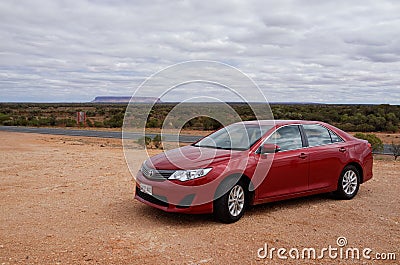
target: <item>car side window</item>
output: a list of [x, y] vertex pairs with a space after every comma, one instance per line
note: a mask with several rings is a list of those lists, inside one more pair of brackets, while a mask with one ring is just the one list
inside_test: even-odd
[[285, 151], [298, 149], [303, 147], [302, 144], [302, 140], [300, 131], [298, 126], [296, 125], [292, 125], [290, 126], [286, 126], [282, 127], [277, 130], [269, 137], [265, 143], [270, 144], [275, 144], [279, 146], [281, 151]]
[[314, 124], [310, 124], [312, 125], [306, 124], [308, 125], [303, 125], [304, 130], [307, 137], [308, 141], [310, 147], [323, 145], [330, 144], [332, 143], [330, 131], [324, 127], [320, 125]]
[[341, 138], [335, 133], [333, 131], [329, 130], [330, 135], [331, 137], [332, 143], [344, 142], [343, 141], [343, 139]]

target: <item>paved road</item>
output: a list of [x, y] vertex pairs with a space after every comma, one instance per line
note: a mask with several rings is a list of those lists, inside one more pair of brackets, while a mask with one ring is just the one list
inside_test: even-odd
[[381, 152], [374, 152], [376, 153], [389, 155], [393, 155], [391, 147], [392, 146], [388, 144], [384, 144], [384, 150]]
[[[0, 130], [3, 131], [29, 133], [49, 134], [56, 135], [79, 136], [89, 137], [110, 138], [122, 139], [122, 132], [108, 131], [85, 130], [73, 129], [49, 128], [23, 127], [17, 126], [0, 126]], [[164, 141], [175, 142], [180, 141], [178, 142], [190, 143], [195, 142], [203, 136], [181, 135], [167, 134], [163, 134]], [[135, 133], [132, 132], [128, 133], [124, 133], [124, 139], [132, 139], [134, 140], [144, 136], [142, 133]], [[157, 134], [146, 134], [150, 137], [153, 137]]]
[[[85, 130], [71, 129], [49, 128], [24, 127], [16, 126], [0, 126], [0, 130], [4, 131], [15, 132], [31, 133], [50, 134], [57, 135], [80, 136], [89, 137], [112, 138], [122, 139], [122, 132], [107, 131]], [[173, 142], [177, 142], [177, 141], [185, 143], [192, 143], [196, 141], [203, 136], [182, 135], [164, 134], [164, 141]], [[141, 133], [125, 133], [124, 136], [125, 139], [138, 139], [144, 135]], [[386, 154], [390, 155], [392, 154], [390, 145], [386, 144], [385, 143], [383, 152], [380, 152], [380, 154]], [[148, 134], [148, 136], [153, 138], [157, 134]]]

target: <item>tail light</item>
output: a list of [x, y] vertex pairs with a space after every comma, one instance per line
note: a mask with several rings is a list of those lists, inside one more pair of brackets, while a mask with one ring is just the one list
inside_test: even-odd
[[372, 145], [369, 143], [367, 143], [368, 147], [371, 149], [372, 149]]

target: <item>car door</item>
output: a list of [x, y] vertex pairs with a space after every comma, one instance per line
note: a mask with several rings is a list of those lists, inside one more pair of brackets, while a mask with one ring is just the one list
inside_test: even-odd
[[319, 124], [304, 124], [303, 129], [308, 142], [308, 151], [310, 168], [309, 177], [309, 190], [322, 189], [334, 185], [336, 185], [340, 174], [344, 166], [345, 161], [347, 161], [348, 151], [345, 142], [340, 137], [330, 130]]
[[[277, 129], [264, 143], [279, 145], [280, 151], [275, 154], [272, 164], [265, 178], [258, 189], [258, 195], [260, 199], [270, 197], [280, 196], [304, 191], [308, 189], [308, 165], [309, 159], [304, 147], [305, 143], [303, 141], [299, 125], [288, 125]], [[260, 158], [259, 163], [263, 163], [262, 158]]]

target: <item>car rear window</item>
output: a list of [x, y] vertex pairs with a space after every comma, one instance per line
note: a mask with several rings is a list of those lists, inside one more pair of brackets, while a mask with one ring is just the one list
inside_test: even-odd
[[330, 130], [329, 131], [331, 137], [332, 143], [343, 142], [343, 139], [337, 135], [337, 134]]
[[310, 147], [323, 145], [330, 144], [333, 142], [331, 138], [331, 135], [328, 129], [320, 125], [316, 124], [304, 124], [303, 127], [307, 137], [308, 141], [308, 143]]

